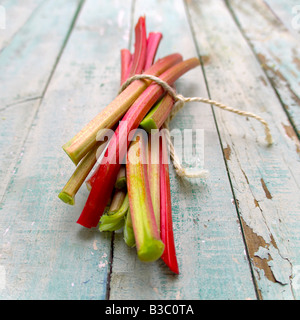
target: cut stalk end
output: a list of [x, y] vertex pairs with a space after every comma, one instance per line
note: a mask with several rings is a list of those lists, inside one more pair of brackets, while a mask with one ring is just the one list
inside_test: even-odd
[[139, 248], [137, 252], [139, 259], [144, 262], [151, 262], [155, 261], [160, 258], [164, 251], [165, 246], [161, 240], [153, 238], [146, 240], [144, 244], [144, 245]]
[[143, 121], [142, 121], [140, 125], [146, 132], [150, 133], [152, 129], [153, 130], [158, 129], [156, 124], [154, 120], [153, 119], [149, 117], [150, 118], [145, 117]]
[[62, 191], [63, 192], [60, 192], [58, 196], [61, 200], [67, 204], [72, 205], [76, 204], [75, 203], [75, 200], [73, 196], [68, 194], [67, 193]]
[[70, 141], [69, 141], [62, 146], [62, 148], [64, 151], [75, 165], [79, 165], [78, 164], [80, 161], [81, 160], [75, 157], [77, 156], [73, 154], [72, 151], [69, 150], [70, 145], [71, 147], [72, 141], [71, 139]]

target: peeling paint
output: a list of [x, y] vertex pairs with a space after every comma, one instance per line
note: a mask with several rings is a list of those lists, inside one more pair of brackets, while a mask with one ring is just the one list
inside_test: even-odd
[[228, 144], [227, 147], [223, 149], [225, 158], [227, 159], [225, 160], [230, 160], [231, 150], [230, 146]]
[[268, 245], [262, 237], [253, 232], [252, 228], [249, 227], [241, 217], [243, 229], [245, 234], [246, 240], [247, 245], [250, 257], [252, 260], [254, 266], [259, 269], [263, 270], [266, 277], [269, 281], [276, 282], [276, 280], [268, 263], [272, 258], [269, 255], [267, 259], [264, 254], [260, 256], [260, 255], [263, 251], [264, 250], [260, 248], [266, 248], [269, 246]]
[[93, 248], [96, 252], [97, 248], [98, 250], [97, 245], [97, 240], [94, 240], [93, 244]]
[[253, 263], [254, 267], [257, 271], [258, 275], [258, 279], [262, 281], [262, 275], [269, 281], [283, 285], [288, 285], [292, 276], [292, 269], [290, 261], [286, 258], [281, 255], [277, 246], [274, 238], [271, 234], [271, 239], [270, 243], [266, 243], [266, 241], [260, 236], [253, 232], [253, 230], [247, 225], [242, 218], [242, 223], [246, 238], [246, 241], [249, 252], [250, 257]]
[[297, 154], [298, 153], [300, 153], [300, 142], [296, 133], [295, 132], [295, 131], [291, 125], [286, 125], [282, 123], [282, 127], [283, 126], [288, 137], [295, 143], [296, 147]]
[[261, 184], [265, 193], [266, 197], [268, 198], [266, 199], [272, 199], [272, 196], [265, 183], [262, 177], [261, 180]]
[[200, 56], [201, 62], [204, 66], [205, 65], [209, 64], [211, 61], [211, 60], [210, 56], [206, 55], [202, 55]]

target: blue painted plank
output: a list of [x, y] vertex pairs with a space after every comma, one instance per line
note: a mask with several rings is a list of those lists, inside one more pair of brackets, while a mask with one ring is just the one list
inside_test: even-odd
[[21, 1], [13, 0], [4, 0], [0, 2], [0, 52], [8, 45], [15, 35], [16, 35], [31, 16], [42, 2], [42, 0], [25, 0]]
[[[274, 144], [268, 148], [265, 142], [263, 129], [260, 123], [221, 111], [215, 108], [217, 123], [223, 147], [226, 151], [225, 156], [244, 233], [260, 299], [299, 299], [300, 238], [300, 225], [299, 214], [300, 210], [299, 187], [300, 176], [299, 157], [295, 143], [286, 133], [284, 126], [290, 124], [277, 96], [244, 35], [234, 20], [224, 1], [187, 1], [196, 40], [201, 54], [209, 56], [211, 62], [204, 66], [205, 73], [211, 97], [228, 105], [258, 114], [268, 122], [274, 139]], [[255, 33], [255, 28], [259, 28], [261, 16], [250, 11], [249, 7], [261, 1], [239, 1], [238, 5], [246, 11], [253, 26], [251, 36], [268, 38], [266, 34]], [[273, 31], [264, 30], [271, 37]]]
[[[300, 96], [299, 92], [300, 76], [300, 54], [299, 39], [295, 38], [271, 9], [271, 2], [268, 7], [262, 0], [258, 0], [249, 2], [229, 1], [228, 2], [244, 33], [254, 50], [256, 55], [280, 98], [288, 116], [298, 136], [300, 136]], [[287, 127], [287, 135], [296, 142], [295, 137], [293, 137], [292, 128]], [[286, 7], [292, 9], [295, 5], [292, 0], [290, 4], [286, 3]], [[299, 143], [295, 142], [300, 153]], [[253, 23], [253, 17], [255, 17], [256, 23]], [[290, 20], [293, 18], [291, 14]]]
[[0, 81], [1, 85], [0, 106], [0, 178], [2, 182], [0, 188], [0, 202], [4, 193], [14, 167], [18, 158], [22, 153], [22, 147], [29, 131], [39, 106], [41, 97], [42, 97], [52, 73], [53, 69], [62, 49], [67, 36], [80, 1], [69, 0], [61, 3], [59, 8], [56, 1], [44, 1], [43, 3], [27, 21], [20, 31], [16, 34], [4, 50], [0, 52]]
[[[78, 193], [75, 206], [69, 206], [59, 200], [58, 194], [74, 170], [74, 165], [60, 147], [107, 104], [112, 100], [118, 90], [120, 49], [128, 45], [130, 7], [120, 1], [111, 1], [109, 7], [106, 1], [88, 0], [84, 5], [45, 93], [41, 100], [39, 108], [25, 140], [24, 145], [0, 207], [1, 261], [2, 279], [5, 272], [5, 280], [0, 291], [0, 299], [105, 299], [110, 265], [111, 235], [101, 233], [96, 229], [88, 230], [75, 223], [88, 196], [88, 190], [84, 187]], [[69, 7], [69, 15], [75, 15], [78, 2], [65, 0], [64, 4]], [[57, 6], [57, 1], [55, 7], [63, 14], [61, 5]]]

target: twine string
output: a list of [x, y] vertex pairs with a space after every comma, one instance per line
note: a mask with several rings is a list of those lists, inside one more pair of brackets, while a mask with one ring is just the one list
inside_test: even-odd
[[120, 93], [135, 80], [141, 80], [145, 79], [154, 81], [164, 89], [167, 93], [171, 95], [175, 102], [173, 107], [168, 117], [164, 123], [162, 128], [165, 128], [166, 136], [169, 147], [170, 155], [177, 174], [182, 177], [195, 178], [207, 178], [208, 174], [208, 171], [203, 169], [196, 171], [190, 171], [182, 166], [179, 159], [176, 154], [173, 143], [172, 143], [169, 130], [169, 123], [175, 116], [183, 107], [187, 102], [201, 102], [207, 104], [213, 105], [223, 110], [231, 112], [237, 114], [241, 116], [250, 117], [255, 119], [260, 122], [264, 126], [265, 132], [265, 138], [269, 146], [273, 143], [272, 137], [268, 123], [261, 117], [253, 113], [233, 108], [221, 103], [207, 98], [199, 97], [185, 97], [182, 95], [177, 93], [169, 84], [158, 77], [152, 75], [144, 74], [139, 74], [131, 77], [124, 82], [119, 91]]

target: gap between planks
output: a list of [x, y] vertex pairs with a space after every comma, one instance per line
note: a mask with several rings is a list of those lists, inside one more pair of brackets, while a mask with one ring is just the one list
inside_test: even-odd
[[[246, 253], [250, 271], [251, 271], [251, 275], [254, 286], [257, 299], [261, 299], [261, 295], [260, 295], [258, 286], [254, 275], [254, 271], [252, 266], [251, 261], [249, 250], [247, 244], [241, 216], [240, 215], [238, 205], [238, 201], [235, 194], [231, 178], [228, 166], [226, 150], [222, 148], [223, 144], [214, 109], [211, 104], [211, 108], [216, 129], [217, 133], [220, 143], [221, 152], [222, 152], [228, 178], [232, 194], [236, 212], [240, 226]], [[195, 35], [195, 31], [193, 27], [191, 21], [191, 17], [187, 5], [186, 0], [182, 0], [184, 1], [185, 11], [188, 18], [189, 25], [193, 38], [194, 43], [198, 54], [198, 56], [201, 62], [201, 67], [206, 87], [207, 92], [209, 99], [212, 99], [208, 82], [207, 76], [206, 74], [202, 57]]]
[[[294, 131], [294, 135], [296, 135], [300, 140], [300, 134], [299, 127], [298, 129], [294, 120], [289, 112], [285, 106], [286, 105], [283, 100], [281, 96], [280, 91], [277, 89], [273, 79], [272, 79], [268, 73], [266, 68], [263, 67], [261, 68], [269, 82], [269, 83], [277, 97], [288, 119], [290, 124]], [[259, 53], [257, 53], [254, 47], [254, 46], [246, 35], [245, 32], [242, 27], [237, 16], [228, 0], [224, 0], [227, 7], [234, 21], [243, 37], [248, 44], [249, 47], [253, 53], [253, 54], [260, 65], [262, 64], [262, 62], [259, 58]], [[270, 11], [278, 20], [282, 25], [284, 27], [285, 27], [282, 21], [278, 17], [268, 4], [266, 4], [266, 6]]]

